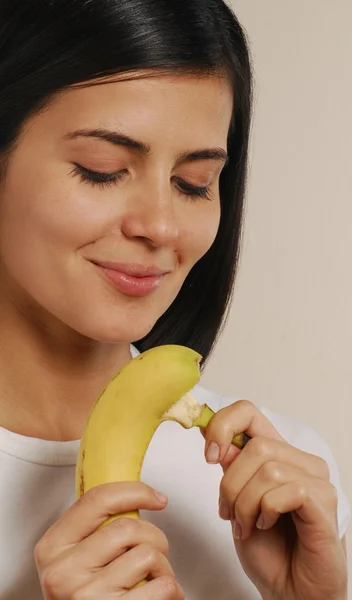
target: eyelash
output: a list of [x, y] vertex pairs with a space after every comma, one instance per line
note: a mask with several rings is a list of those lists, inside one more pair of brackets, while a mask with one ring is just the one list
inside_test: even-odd
[[[74, 162], [74, 166], [72, 173], [79, 176], [83, 182], [89, 183], [90, 185], [102, 188], [110, 187], [122, 180], [125, 173], [124, 171], [116, 173], [107, 173], [92, 171]], [[179, 178], [175, 178], [175, 179], [179, 186], [179, 191], [184, 195], [190, 198], [196, 199], [199, 198], [203, 198], [211, 201], [209, 191], [209, 187], [197, 187]]]

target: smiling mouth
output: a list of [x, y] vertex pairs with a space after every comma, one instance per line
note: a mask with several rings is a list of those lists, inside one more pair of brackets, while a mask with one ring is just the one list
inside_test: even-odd
[[134, 264], [126, 265], [104, 261], [90, 261], [100, 272], [111, 283], [124, 295], [134, 297], [143, 297], [149, 295], [159, 288], [163, 280], [170, 270], [161, 269], [156, 267], [148, 267], [141, 265]]

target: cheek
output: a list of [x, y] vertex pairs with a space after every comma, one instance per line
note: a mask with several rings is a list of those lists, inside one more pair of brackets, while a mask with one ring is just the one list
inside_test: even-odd
[[39, 252], [50, 253], [50, 247], [55, 253], [75, 250], [95, 239], [102, 225], [103, 218], [99, 219], [99, 208], [89, 200], [83, 190], [77, 191], [77, 186], [53, 177], [51, 181], [38, 179], [24, 182], [19, 179], [15, 180], [10, 177], [6, 182], [5, 188], [1, 197], [1, 244], [7, 247], [22, 246], [22, 253], [30, 249], [30, 256], [35, 256]]
[[53, 299], [59, 304], [62, 300], [63, 290], [68, 290], [71, 283], [79, 281], [80, 270], [79, 249], [94, 241], [102, 235], [104, 216], [101, 209], [81, 190], [77, 191], [76, 183], [56, 177], [36, 178], [31, 174], [30, 181], [12, 177], [6, 180], [0, 202], [0, 254], [5, 268], [11, 278], [16, 282], [41, 304], [50, 306]]
[[205, 255], [212, 245], [216, 237], [218, 231], [220, 219], [220, 203], [213, 200], [211, 206], [205, 206], [203, 210], [195, 210], [193, 215], [184, 220], [180, 229], [179, 236], [180, 234], [181, 260], [191, 268], [197, 262]]

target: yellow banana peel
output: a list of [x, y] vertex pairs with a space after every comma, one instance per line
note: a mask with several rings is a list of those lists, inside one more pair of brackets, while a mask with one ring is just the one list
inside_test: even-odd
[[[177, 345], [165, 345], [150, 349], [132, 359], [111, 381], [100, 395], [89, 414], [82, 437], [76, 467], [76, 495], [78, 499], [91, 488], [109, 482], [138, 481], [146, 451], [157, 428], [163, 421], [174, 420], [187, 429], [194, 426], [206, 428], [215, 414], [206, 404], [200, 405], [189, 392], [199, 381], [201, 355], [188, 347]], [[103, 525], [121, 516], [139, 518], [139, 511], [122, 514], [108, 518]], [[246, 441], [245, 433], [234, 438], [233, 443], [242, 448]]]

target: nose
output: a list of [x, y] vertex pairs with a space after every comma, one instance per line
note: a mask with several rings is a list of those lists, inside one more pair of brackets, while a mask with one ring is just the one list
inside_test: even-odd
[[174, 247], [177, 241], [179, 234], [179, 230], [172, 192], [170, 182], [166, 183], [154, 180], [154, 182], [145, 182], [144, 186], [139, 186], [139, 189], [134, 191], [134, 194], [128, 198], [126, 205], [126, 210], [122, 223], [122, 233], [129, 238], [138, 238], [143, 239], [153, 246], [158, 247], [168, 246]]

